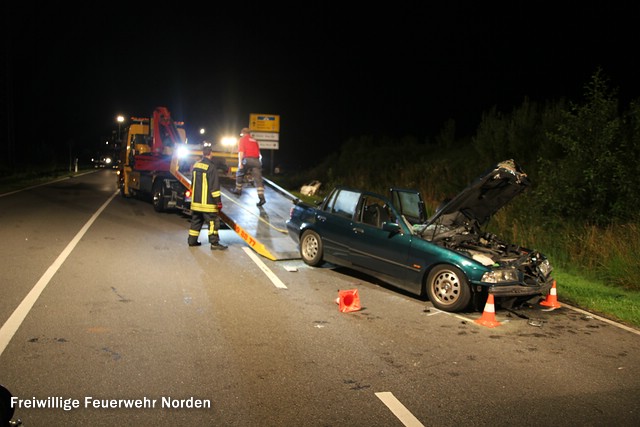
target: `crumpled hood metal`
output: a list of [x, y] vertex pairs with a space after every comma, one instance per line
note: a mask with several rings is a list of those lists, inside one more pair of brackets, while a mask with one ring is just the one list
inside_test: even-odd
[[434, 223], [443, 216], [460, 212], [470, 220], [476, 220], [479, 225], [483, 225], [499, 210], [527, 188], [530, 184], [528, 177], [514, 160], [506, 160], [495, 165], [480, 176], [454, 198], [449, 201], [429, 219], [426, 224], [429, 225]]

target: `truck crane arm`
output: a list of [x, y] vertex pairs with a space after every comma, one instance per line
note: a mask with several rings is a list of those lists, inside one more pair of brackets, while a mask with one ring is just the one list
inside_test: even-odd
[[172, 119], [167, 107], [158, 107], [154, 110], [153, 131], [153, 139], [151, 151], [158, 154], [172, 154], [173, 149], [180, 144], [185, 143], [178, 131], [175, 123]]

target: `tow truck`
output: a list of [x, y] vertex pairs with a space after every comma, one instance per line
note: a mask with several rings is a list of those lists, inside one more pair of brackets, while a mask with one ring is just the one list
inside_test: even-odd
[[[121, 196], [150, 199], [156, 211], [178, 210], [187, 215], [191, 214], [190, 208], [191, 166], [202, 157], [203, 144], [188, 144], [182, 122], [173, 121], [166, 107], [156, 107], [152, 119], [132, 117], [120, 155], [120, 164], [116, 174]], [[237, 168], [237, 142], [232, 141], [226, 145], [222, 142], [212, 146], [221, 182], [221, 190], [224, 208], [220, 213], [221, 221], [235, 232], [257, 253], [272, 260], [297, 259], [299, 255], [296, 245], [289, 236], [285, 224], [296, 197], [268, 179], [264, 179], [267, 204], [256, 208], [256, 190], [251, 180], [244, 183], [248, 187], [241, 196], [236, 196], [229, 189], [235, 187], [235, 176]]]
[[156, 211], [161, 212], [173, 209], [188, 210], [190, 205], [190, 188], [182, 173], [177, 173], [180, 169], [185, 170], [202, 156], [202, 146], [187, 143], [183, 122], [174, 121], [166, 107], [158, 107], [154, 110], [152, 118], [131, 117], [131, 122], [126, 131], [126, 136], [120, 152], [120, 164], [116, 174], [121, 196], [150, 199]]

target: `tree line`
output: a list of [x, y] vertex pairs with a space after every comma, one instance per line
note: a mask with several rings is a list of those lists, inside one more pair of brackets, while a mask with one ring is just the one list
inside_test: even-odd
[[640, 177], [640, 99], [623, 106], [602, 70], [598, 68], [584, 87], [583, 99], [575, 102], [561, 99], [539, 104], [526, 99], [510, 112], [501, 112], [494, 108], [484, 113], [474, 136], [457, 139], [454, 120], [447, 122], [433, 140], [421, 141], [411, 135], [400, 139], [365, 136], [350, 139], [318, 166], [299, 179], [321, 179], [327, 189], [337, 183], [356, 186], [386, 193], [390, 184], [420, 189], [426, 200], [436, 205], [444, 198], [455, 194], [489, 166], [506, 159], [515, 159], [530, 176], [533, 184], [520, 208], [515, 210], [520, 217], [533, 216], [544, 222], [584, 222], [596, 225], [615, 224], [638, 220]]

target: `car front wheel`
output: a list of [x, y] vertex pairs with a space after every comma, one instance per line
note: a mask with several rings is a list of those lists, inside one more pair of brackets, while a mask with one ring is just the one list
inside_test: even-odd
[[311, 266], [318, 266], [322, 264], [323, 248], [321, 237], [315, 232], [307, 229], [302, 235], [300, 241], [300, 253], [301, 257], [305, 263]]
[[426, 283], [426, 290], [429, 299], [435, 307], [441, 310], [449, 312], [458, 312], [463, 310], [468, 307], [471, 299], [471, 290], [465, 275], [456, 266], [442, 265], [436, 267], [429, 273]]

